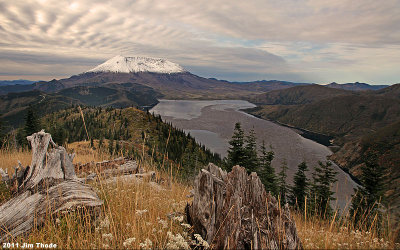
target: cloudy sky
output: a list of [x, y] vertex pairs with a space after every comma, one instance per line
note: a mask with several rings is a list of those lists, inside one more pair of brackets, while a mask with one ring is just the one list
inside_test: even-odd
[[334, 81], [341, 83], [358, 81], [376, 84], [391, 84], [400, 82], [400, 0], [253, 0], [243, 1], [221, 0], [190, 1], [186, 0], [46, 0], [0, 0], [0, 79], [39, 79], [46, 80], [66, 77], [86, 71], [116, 55], [166, 58], [181, 65], [186, 69], [201, 76], [238, 81], [264, 79], [275, 79], [302, 82], [328, 83]]

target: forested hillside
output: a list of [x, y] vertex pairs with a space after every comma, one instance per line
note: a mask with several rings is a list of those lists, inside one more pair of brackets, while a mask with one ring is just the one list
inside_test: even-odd
[[[220, 156], [206, 149], [204, 145], [200, 145], [195, 142], [194, 138], [182, 131], [175, 128], [169, 124], [162, 122], [160, 116], [156, 117], [149, 113], [133, 108], [118, 109], [110, 108], [84, 108], [81, 115], [78, 106], [53, 113], [44, 117], [41, 121], [43, 128], [52, 134], [55, 141], [60, 144], [69, 143], [76, 141], [89, 140], [97, 140], [97, 145], [115, 155], [134, 156], [146, 155], [152, 157], [155, 162], [164, 167], [174, 167], [179, 168], [181, 176], [191, 177], [202, 167], [211, 162], [220, 165], [221, 161]], [[85, 120], [85, 125], [82, 119], [82, 113]], [[85, 129], [86, 123], [87, 134]]]

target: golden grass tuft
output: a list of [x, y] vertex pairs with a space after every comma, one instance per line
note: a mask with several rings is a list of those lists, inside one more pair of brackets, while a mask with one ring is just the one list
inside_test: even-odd
[[295, 221], [297, 230], [300, 238], [305, 249], [391, 249], [400, 248], [400, 244], [394, 243], [394, 241], [389, 234], [383, 234], [380, 238], [376, 232], [355, 230], [352, 226], [352, 224], [345, 221], [335, 221], [325, 220], [314, 217], [304, 219], [304, 214], [294, 211], [292, 215]]
[[[74, 142], [67, 145], [66, 146], [67, 151], [75, 153], [75, 157], [73, 161], [74, 164], [79, 163], [83, 164], [88, 163], [93, 161], [95, 162], [99, 162], [110, 159], [110, 155], [106, 149], [106, 144], [103, 148], [103, 150], [96, 150], [91, 148], [90, 143], [89, 141], [82, 141], [80, 142]], [[98, 140], [94, 140], [94, 147], [98, 146]]]
[[11, 176], [13, 172], [14, 174], [14, 166], [18, 166], [18, 159], [24, 167], [30, 165], [32, 156], [30, 151], [27, 149], [21, 149], [17, 150], [9, 149], [0, 149], [0, 166], [3, 170], [7, 170]]

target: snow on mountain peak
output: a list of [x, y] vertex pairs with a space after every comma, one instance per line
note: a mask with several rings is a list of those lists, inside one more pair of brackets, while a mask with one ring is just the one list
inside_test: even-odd
[[146, 72], [161, 73], [173, 73], [186, 72], [181, 66], [177, 64], [164, 59], [160, 59], [144, 57], [126, 57], [118, 55], [112, 58], [92, 69], [86, 72], [105, 72], [128, 73]]

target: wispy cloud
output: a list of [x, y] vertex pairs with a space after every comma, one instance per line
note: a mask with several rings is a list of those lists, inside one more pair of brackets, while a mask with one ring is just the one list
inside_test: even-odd
[[291, 0], [287, 1], [273, 0], [234, 1], [222, 0], [198, 1], [170, 0], [157, 1], [147, 0], [120, 0], [106, 1], [84, 0], [0, 0], [0, 73], [4, 79], [9, 75], [38, 75], [60, 77], [80, 73], [117, 54], [165, 57], [180, 64], [196, 73], [209, 77], [244, 80], [279, 78], [284, 80], [313, 81], [339, 81], [399, 82], [397, 71], [400, 65], [400, 32], [398, 28], [400, 21], [400, 0], [370, 1], [339, 0], [335, 1], [321, 0]]

